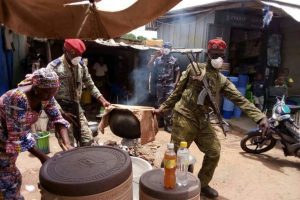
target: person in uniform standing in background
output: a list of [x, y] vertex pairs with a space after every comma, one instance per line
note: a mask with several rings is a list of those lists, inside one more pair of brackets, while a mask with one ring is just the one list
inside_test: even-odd
[[219, 71], [223, 63], [223, 58], [225, 55], [226, 43], [220, 39], [213, 39], [208, 42], [208, 58], [207, 63], [202, 63], [198, 65], [194, 62], [195, 70], [190, 64], [182, 74], [176, 88], [169, 98], [165, 102], [160, 105], [159, 109], [154, 110], [154, 114], [158, 114], [174, 108], [173, 123], [171, 140], [175, 145], [176, 152], [178, 150], [181, 141], [187, 141], [189, 147], [194, 141], [201, 152], [205, 153], [202, 167], [198, 174], [201, 184], [201, 194], [209, 198], [214, 198], [218, 196], [218, 192], [209, 185], [220, 158], [220, 152], [221, 146], [218, 138], [210, 122], [209, 116], [212, 106], [210, 98], [206, 95], [204, 105], [201, 105], [198, 101], [198, 96], [204, 87], [202, 81], [204, 76], [206, 76], [210, 91], [215, 98], [221, 93], [227, 98], [234, 102], [238, 106], [265, 131], [268, 127], [268, 121], [265, 115], [244, 97], [228, 79], [223, 75]]
[[[82, 55], [86, 49], [85, 44], [79, 39], [66, 39], [63, 46], [64, 53], [62, 56], [56, 59], [48, 64], [47, 68], [55, 71], [59, 77], [61, 85], [56, 96], [55, 97], [58, 102], [63, 110], [62, 114], [65, 119], [72, 123], [73, 129], [73, 134], [69, 134], [75, 137], [80, 146], [88, 146], [93, 143], [93, 139], [92, 132], [88, 126], [88, 122], [80, 105], [80, 101], [82, 92], [83, 84], [100, 103], [105, 107], [109, 106], [110, 104], [104, 97], [97, 88], [94, 83], [88, 71], [87, 67], [82, 60]], [[71, 133], [72, 130], [68, 129]]]
[[[153, 55], [148, 63], [148, 67], [150, 68], [151, 74], [151, 78], [155, 84], [156, 94], [158, 105], [162, 104], [171, 94], [176, 86], [179, 80], [180, 74], [180, 69], [176, 58], [170, 54], [172, 47], [171, 43], [165, 42], [161, 50], [156, 52], [154, 56]], [[172, 111], [164, 112], [164, 125], [165, 131], [170, 132], [172, 128], [172, 121], [171, 123], [172, 115]]]

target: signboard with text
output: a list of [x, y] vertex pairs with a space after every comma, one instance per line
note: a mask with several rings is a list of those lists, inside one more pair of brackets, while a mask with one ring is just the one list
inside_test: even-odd
[[242, 14], [228, 11], [217, 11], [215, 17], [215, 24], [224, 24], [229, 25], [234, 27], [249, 28], [256, 29], [260, 29], [262, 26], [262, 18], [260, 17], [249, 15]]

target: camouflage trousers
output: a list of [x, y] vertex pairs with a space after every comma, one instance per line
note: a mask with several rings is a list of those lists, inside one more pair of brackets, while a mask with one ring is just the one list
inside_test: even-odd
[[[92, 131], [90, 129], [88, 125], [88, 122], [83, 112], [82, 112], [79, 114], [80, 120], [81, 138], [80, 144], [91, 144], [93, 141]], [[75, 139], [73, 132], [73, 125], [72, 123], [68, 130], [69, 139], [71, 143], [72, 147], [73, 145], [74, 147]], [[59, 140], [60, 144], [62, 141], [60, 136], [57, 136]]]
[[[172, 85], [167, 85], [157, 84], [156, 87], [156, 93], [159, 106], [160, 105], [165, 101], [166, 101], [169, 96], [170, 96], [174, 89], [174, 86]], [[172, 125], [172, 114], [173, 114], [172, 110], [170, 111], [168, 111], [164, 112], [164, 124], [165, 128], [167, 128], [171, 129]]]
[[216, 167], [219, 161], [220, 155], [221, 146], [218, 138], [216, 134], [209, 121], [208, 117], [206, 118], [204, 114], [200, 115], [196, 119], [192, 120], [184, 116], [177, 112], [174, 112], [173, 119], [172, 133], [171, 140], [174, 143], [176, 152], [179, 147], [181, 141], [187, 141], [189, 147], [193, 141], [195, 142], [200, 151], [204, 153], [204, 158], [201, 169], [198, 174], [198, 179], [199, 177], [201, 183], [201, 187], [204, 187], [208, 185], [212, 178]]

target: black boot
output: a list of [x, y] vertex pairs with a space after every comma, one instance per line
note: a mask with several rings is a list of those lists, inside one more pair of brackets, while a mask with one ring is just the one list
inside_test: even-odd
[[218, 197], [218, 192], [214, 189], [209, 186], [204, 186], [206, 187], [202, 187], [201, 190], [201, 195], [205, 196], [209, 198], [214, 198]]

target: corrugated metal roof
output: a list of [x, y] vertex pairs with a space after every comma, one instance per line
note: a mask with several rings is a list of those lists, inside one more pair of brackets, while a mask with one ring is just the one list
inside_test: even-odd
[[[123, 42], [117, 42], [112, 39], [109, 40], [97, 39], [93, 41], [100, 45], [112, 47], [127, 47], [139, 50], [151, 50], [149, 49], [158, 50], [162, 48], [157, 47], [153, 47], [142, 45], [127, 44]], [[187, 48], [174, 48], [173, 47], [172, 52], [177, 53], [183, 53], [188, 52], [199, 53], [203, 52], [203, 49], [197, 48], [185, 49]]]
[[199, 12], [206, 11], [206, 13], [210, 9], [216, 9], [221, 6], [226, 5], [228, 5], [236, 3], [244, 3], [255, 2], [262, 5], [269, 5], [269, 6], [277, 8], [281, 10], [285, 13], [293, 18], [298, 22], [300, 22], [300, 4], [299, 0], [298, 2], [294, 0], [267, 0], [269, 1], [263, 0], [214, 0], [216, 1], [210, 0], [208, 0], [203, 2], [201, 1], [194, 1], [187, 6], [189, 7], [184, 7], [177, 9], [174, 7], [176, 9], [173, 9], [167, 13], [163, 16], [159, 17], [159, 19], [170, 18], [177, 16], [183, 15], [183, 16], [191, 14], [198, 14]]
[[279, 3], [273, 2], [261, 1], [263, 4], [278, 8], [282, 10], [293, 18], [298, 22], [300, 22], [300, 8], [297, 6], [295, 5], [294, 7], [291, 3], [290, 5], [292, 6], [289, 6], [288, 4], [277, 2]]
[[96, 42], [96, 43], [104, 46], [117, 47], [128, 47], [133, 48], [139, 50], [145, 50], [154, 49], [158, 49], [160, 48], [146, 46], [144, 45], [128, 44], [127, 44], [123, 42], [116, 42], [116, 41], [112, 39], [106, 40], [101, 39], [97, 39], [93, 41]]

